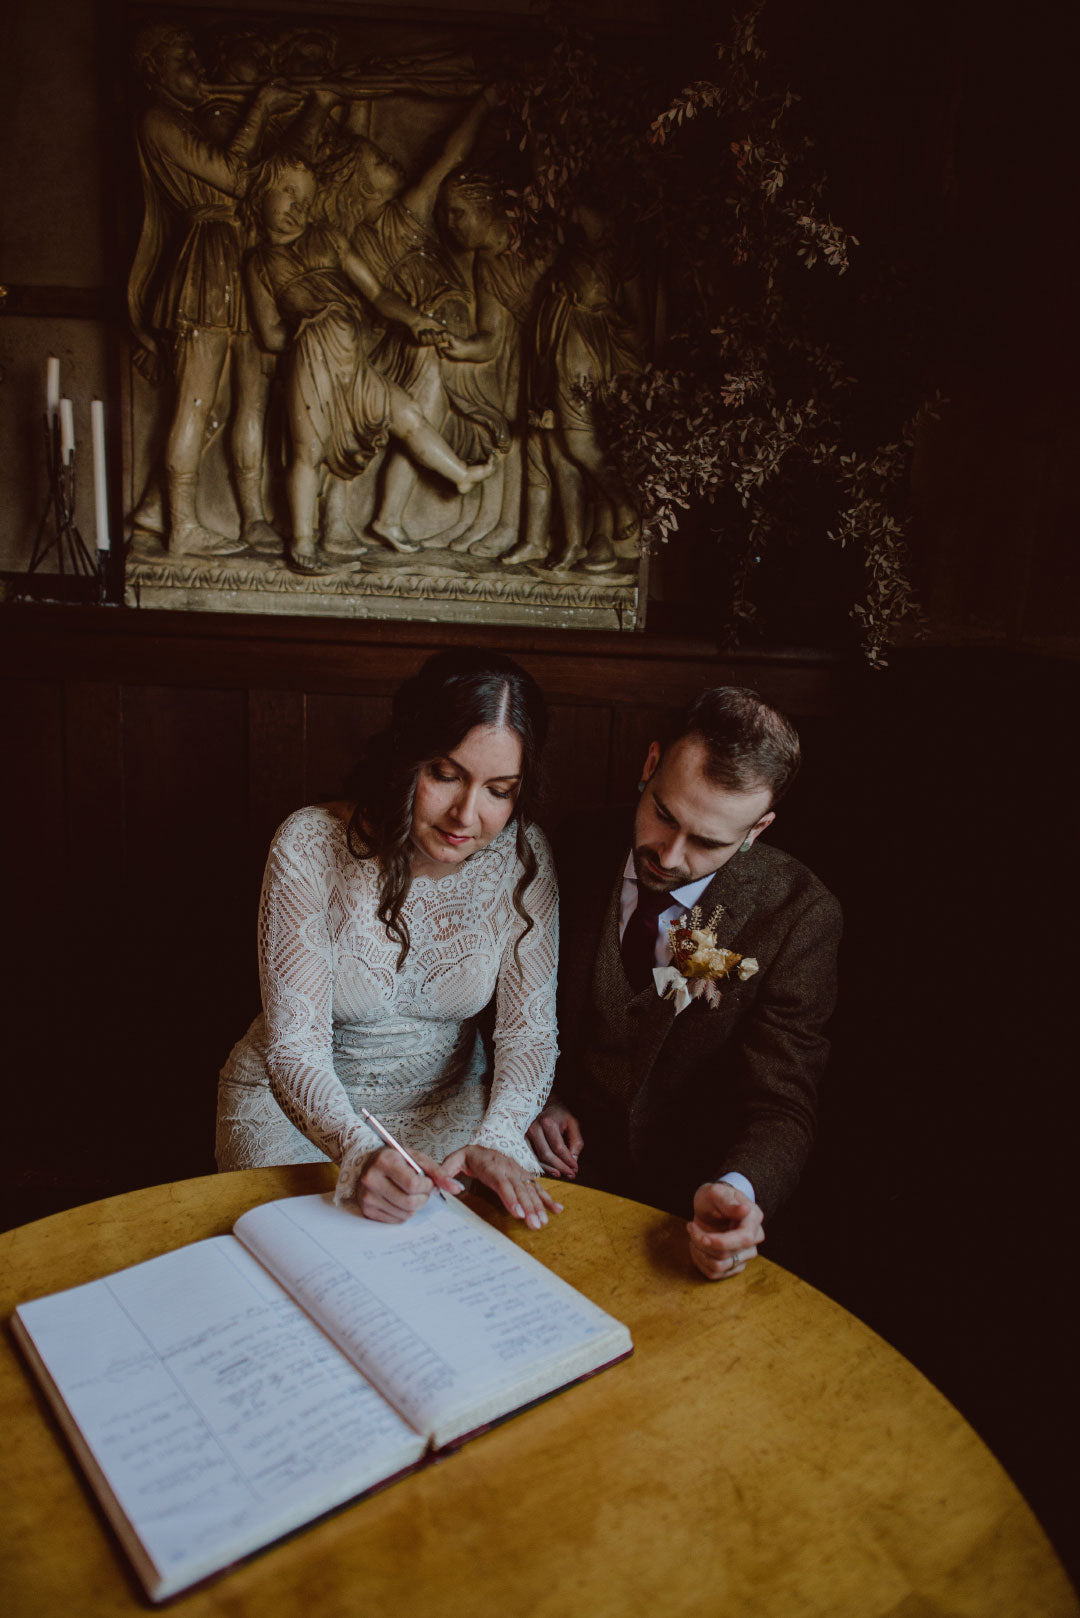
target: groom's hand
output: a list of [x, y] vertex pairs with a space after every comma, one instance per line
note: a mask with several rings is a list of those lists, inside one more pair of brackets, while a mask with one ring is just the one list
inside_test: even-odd
[[526, 1133], [528, 1141], [546, 1173], [558, 1177], [575, 1178], [578, 1167], [577, 1160], [584, 1144], [580, 1128], [576, 1119], [561, 1102], [551, 1099]]
[[758, 1245], [765, 1239], [762, 1210], [738, 1189], [724, 1181], [704, 1183], [695, 1194], [693, 1209], [694, 1217], [687, 1227], [690, 1240], [690, 1256], [696, 1267], [708, 1280], [720, 1280], [741, 1273], [756, 1254]]

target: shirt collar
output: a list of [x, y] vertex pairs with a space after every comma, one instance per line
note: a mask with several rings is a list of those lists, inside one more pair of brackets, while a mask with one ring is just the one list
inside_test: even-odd
[[679, 903], [686, 909], [690, 909], [700, 898], [713, 879], [716, 873], [710, 873], [704, 877], [680, 887], [671, 890], [671, 899]]

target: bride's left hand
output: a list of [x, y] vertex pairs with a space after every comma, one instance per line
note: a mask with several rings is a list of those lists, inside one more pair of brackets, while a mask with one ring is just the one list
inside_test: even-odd
[[467, 1174], [494, 1191], [507, 1211], [533, 1229], [539, 1229], [548, 1223], [547, 1209], [557, 1214], [563, 1207], [513, 1159], [498, 1150], [477, 1145], [469, 1145], [450, 1154], [441, 1165], [446, 1175]]

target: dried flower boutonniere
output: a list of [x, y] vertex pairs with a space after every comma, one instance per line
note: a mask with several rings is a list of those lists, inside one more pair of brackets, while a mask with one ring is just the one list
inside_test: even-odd
[[683, 917], [669, 926], [669, 940], [672, 953], [672, 965], [654, 970], [654, 977], [660, 997], [675, 999], [677, 1015], [694, 999], [703, 997], [710, 1007], [716, 1008], [722, 998], [718, 983], [735, 972], [741, 981], [746, 981], [759, 970], [757, 959], [717, 945], [716, 928], [723, 911], [723, 906], [718, 906], [704, 926], [700, 907], [696, 905]]

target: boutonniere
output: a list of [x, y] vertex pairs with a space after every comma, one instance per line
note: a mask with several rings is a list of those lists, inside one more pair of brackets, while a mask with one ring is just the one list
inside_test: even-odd
[[654, 980], [660, 997], [675, 999], [677, 1016], [693, 999], [702, 998], [714, 1009], [719, 1005], [721, 994], [718, 983], [735, 972], [741, 981], [746, 981], [759, 970], [757, 959], [719, 946], [717, 942], [716, 929], [724, 907], [718, 905], [704, 926], [700, 907], [695, 905], [685, 916], [669, 925], [669, 940], [672, 953], [672, 965], [654, 969]]

